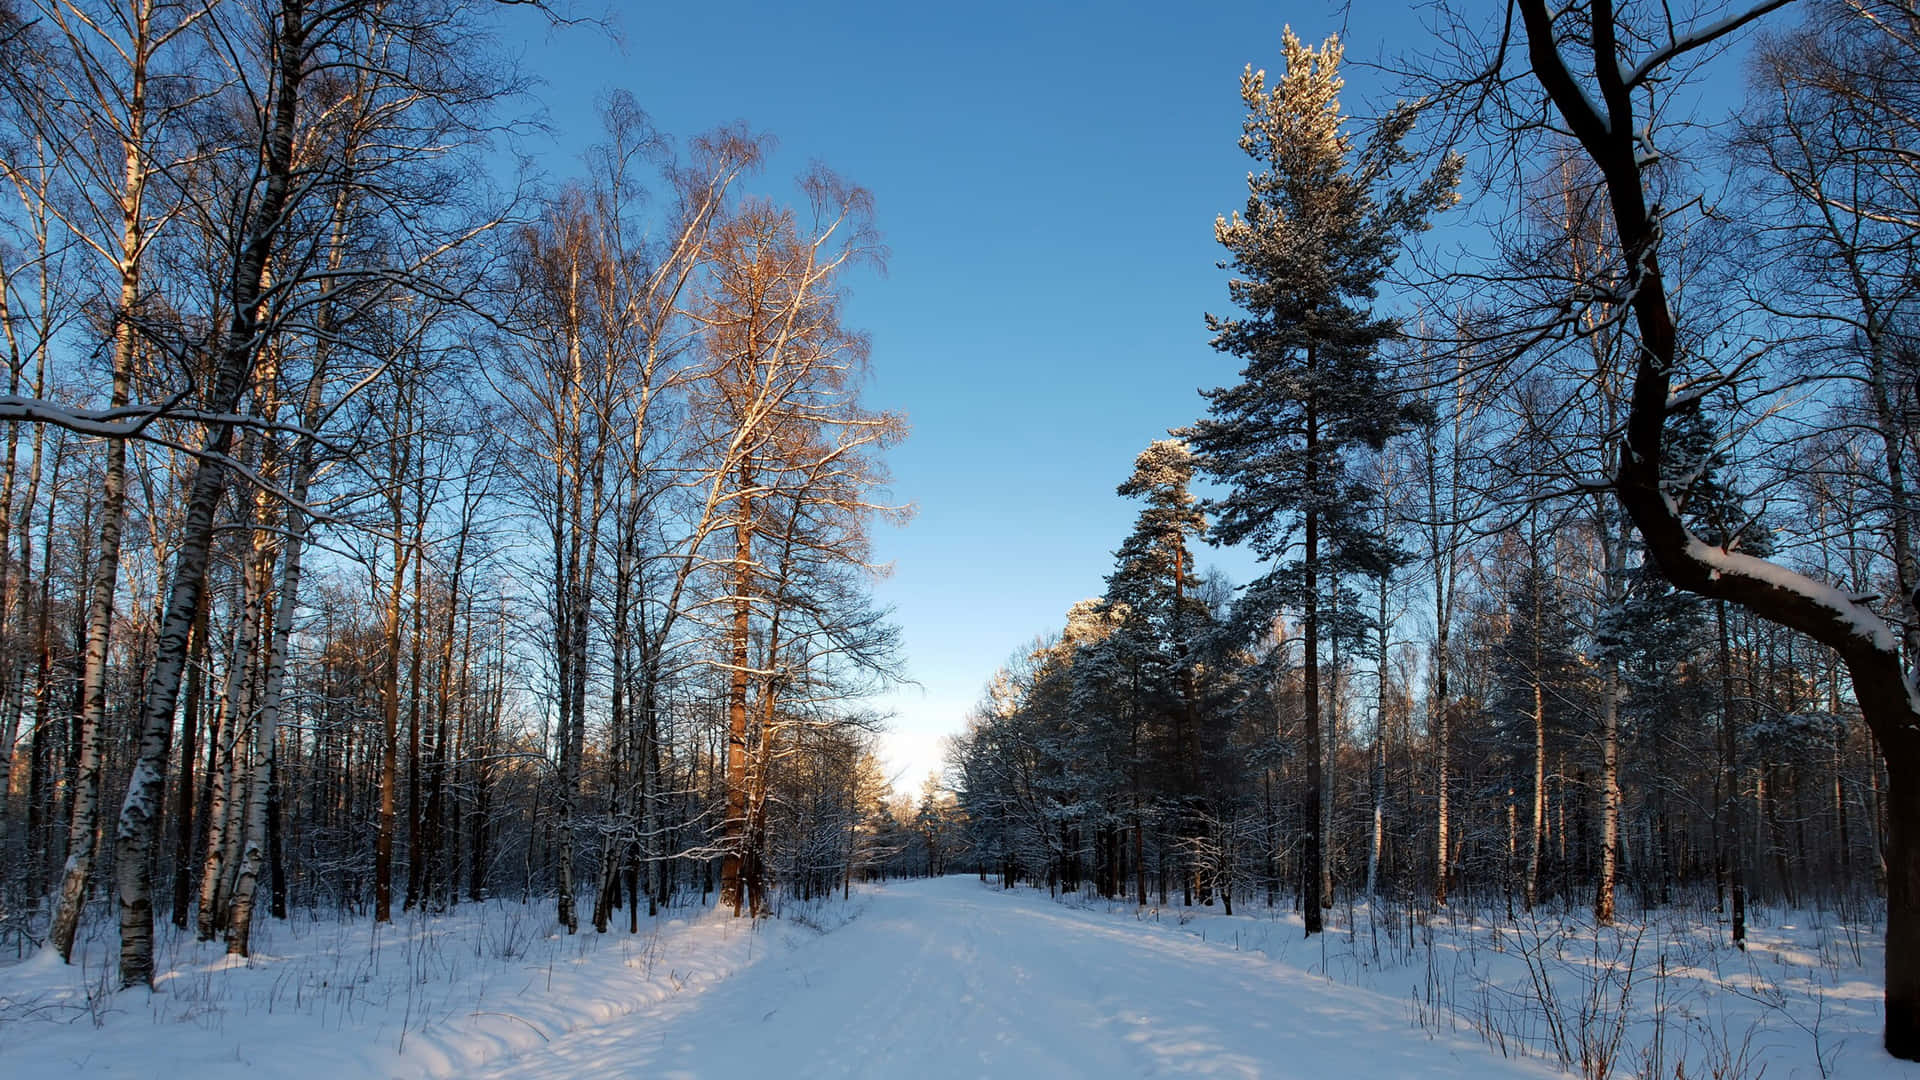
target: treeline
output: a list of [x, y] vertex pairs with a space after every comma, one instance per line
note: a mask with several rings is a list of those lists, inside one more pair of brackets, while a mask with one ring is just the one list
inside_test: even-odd
[[493, 182], [532, 103], [496, 33], [501, 7], [478, 0], [20, 0], [0, 4], [0, 317], [6, 356], [0, 524], [0, 934], [16, 949], [47, 942], [69, 956], [79, 922], [117, 910], [123, 985], [150, 980], [155, 916], [246, 953], [256, 910], [311, 905], [388, 918], [496, 895], [553, 897], [561, 925], [606, 928], [681, 897], [717, 895], [737, 913], [767, 911], [780, 889], [817, 895], [890, 858], [867, 694], [894, 674], [897, 633], [869, 597], [871, 525], [905, 515], [888, 501], [882, 452], [905, 434], [904, 419], [861, 405], [868, 342], [841, 319], [848, 274], [882, 258], [868, 193], [816, 166], [779, 199], [746, 191], [766, 159], [767, 138], [734, 126], [675, 143], [617, 94], [578, 179], [507, 188]]
[[[1824, 2], [1754, 40], [1744, 59], [1748, 101], [1724, 124], [1672, 104], [1687, 80], [1728, 66], [1721, 45], [1776, 4], [1675, 23], [1658, 13], [1519, 1], [1504, 21], [1442, 6], [1434, 54], [1406, 78], [1418, 95], [1363, 128], [1341, 113], [1340, 44], [1311, 48], [1288, 35], [1278, 79], [1248, 68], [1242, 146], [1253, 162], [1245, 208], [1217, 223], [1232, 313], [1208, 318], [1215, 348], [1241, 362], [1240, 382], [1203, 393], [1206, 415], [1145, 450], [1119, 492], [1143, 503], [1104, 589], [995, 677], [950, 758], [981, 871], [1144, 902], [1291, 901], [1312, 934], [1341, 895], [1519, 910], [1550, 902], [1612, 920], [1616, 906], [1710, 897], [1741, 941], [1749, 895], [1787, 904], [1887, 903], [1889, 1050], [1920, 1056], [1920, 895], [1916, 895], [1920, 610], [1913, 470], [1920, 465], [1920, 344], [1913, 309], [1920, 230], [1911, 163], [1920, 159], [1920, 12], [1909, 2]], [[1245, 545], [1262, 572], [1238, 590], [1193, 570], [1205, 540]], [[1473, 245], [1410, 243], [1445, 210], [1481, 232]]]
[[[1530, 523], [1475, 537], [1448, 555], [1455, 616], [1448, 632], [1444, 699], [1427, 566], [1355, 583], [1330, 601], [1320, 667], [1325, 746], [1321, 763], [1328, 852], [1323, 904], [1374, 895], [1427, 907], [1439, 901], [1514, 912], [1536, 903], [1591, 907], [1605, 878], [1641, 909], [1694, 898], [1856, 905], [1885, 888], [1883, 770], [1833, 654], [1736, 608], [1682, 594], [1636, 559], [1609, 600], [1594, 519], [1549, 499]], [[1024, 650], [996, 676], [951, 757], [971, 848], [968, 865], [1013, 880], [1149, 903], [1302, 903], [1310, 810], [1300, 626], [1286, 613], [1249, 623], [1262, 599], [1192, 570], [1204, 534], [1190, 489], [1194, 457], [1182, 441], [1164, 440], [1142, 454], [1125, 491], [1141, 491], [1143, 475], [1163, 477], [1121, 548], [1104, 596], [1074, 605], [1063, 628]], [[1608, 770], [1619, 788], [1613, 868], [1606, 866]], [[1158, 507], [1182, 506], [1194, 528], [1168, 529]], [[1488, 454], [1507, 439], [1483, 429]], [[1419, 502], [1429, 493], [1410, 482], [1403, 494]]]

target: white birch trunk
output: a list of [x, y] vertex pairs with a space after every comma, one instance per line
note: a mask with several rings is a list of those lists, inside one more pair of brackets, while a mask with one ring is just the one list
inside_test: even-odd
[[259, 877], [268, 841], [268, 787], [272, 779], [278, 725], [282, 711], [288, 650], [301, 576], [303, 544], [308, 521], [302, 505], [307, 497], [311, 450], [303, 440], [291, 493], [295, 501], [286, 512], [284, 550], [280, 586], [269, 636], [267, 662], [260, 704], [253, 728], [254, 740], [244, 836], [227, 923], [227, 952], [247, 957]]
[[[239, 846], [238, 824], [245, 792], [237, 790], [237, 779], [246, 769], [246, 744], [251, 708], [249, 678], [256, 653], [266, 594], [259, 561], [265, 554], [257, 550], [242, 577], [241, 623], [234, 643], [216, 721], [217, 772], [208, 778], [210, 797], [206, 849], [203, 862], [197, 926], [198, 940], [211, 941], [224, 927], [234, 866]], [[265, 543], [265, 533], [256, 533], [256, 547]]]
[[[141, 708], [138, 748], [116, 829], [116, 873], [121, 934], [120, 985], [151, 985], [153, 974], [151, 871], [149, 864], [191, 628], [201, 601], [217, 506], [228, 483], [222, 458], [233, 444], [232, 425], [215, 424], [193, 471], [166, 603]], [[306, 73], [308, 19], [304, 0], [282, 0], [274, 14], [273, 73], [260, 164], [264, 185], [239, 233], [243, 236], [232, 278], [231, 321], [223, 334], [206, 408], [213, 414], [229, 414], [238, 407], [250, 377], [262, 323], [266, 268], [293, 198], [291, 178], [300, 87]]]
[[[98, 807], [106, 701], [106, 671], [118, 582], [126, 491], [126, 448], [124, 439], [108, 439], [103, 483], [99, 541], [90, 587], [87, 639], [83, 664], [78, 756], [67, 858], [59, 886], [49, 938], [63, 960], [69, 960], [80, 914], [90, 887], [98, 830]], [[129, 12], [129, 94], [123, 139], [123, 186], [118, 201], [122, 219], [119, 258], [120, 294], [114, 336], [113, 378], [109, 409], [123, 408], [129, 399], [135, 344], [132, 316], [139, 297], [142, 255], [145, 242], [143, 208], [147, 177], [145, 160], [147, 68], [153, 49], [150, 0], [136, 0]], [[0, 774], [0, 804], [5, 801], [7, 776]]]

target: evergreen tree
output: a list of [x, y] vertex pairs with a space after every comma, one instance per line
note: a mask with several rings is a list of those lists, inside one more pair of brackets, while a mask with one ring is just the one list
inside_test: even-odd
[[[1205, 810], [1206, 753], [1218, 750], [1222, 741], [1202, 729], [1208, 718], [1197, 674], [1206, 635], [1213, 629], [1211, 615], [1196, 587], [1191, 542], [1204, 538], [1207, 522], [1190, 488], [1195, 466], [1190, 449], [1178, 439], [1156, 440], [1136, 458], [1132, 475], [1117, 488], [1119, 494], [1144, 501], [1133, 529], [1116, 552], [1116, 567], [1107, 579], [1106, 603], [1121, 614], [1116, 630], [1088, 660], [1118, 666], [1128, 673], [1124, 720], [1114, 731], [1128, 762], [1126, 783], [1133, 808], [1125, 825], [1133, 839], [1136, 902], [1145, 904], [1146, 884], [1142, 862], [1144, 793], [1151, 787], [1168, 806], [1183, 844], [1196, 839]], [[1199, 882], [1203, 902], [1209, 886]], [[1187, 874], [1188, 888], [1197, 883]]]
[[1549, 777], [1557, 773], [1547, 762], [1568, 749], [1576, 732], [1575, 715], [1591, 712], [1583, 689], [1587, 674], [1576, 654], [1572, 618], [1565, 591], [1557, 575], [1543, 562], [1535, 545], [1528, 544], [1528, 558], [1506, 591], [1506, 630], [1493, 651], [1493, 684], [1497, 694], [1489, 711], [1509, 780], [1531, 774], [1530, 786], [1522, 793], [1509, 784], [1508, 800], [1525, 809], [1515, 816], [1525, 835], [1510, 834], [1509, 881], [1517, 880], [1525, 906], [1530, 910], [1542, 895]]
[[1412, 110], [1397, 108], [1382, 121], [1366, 147], [1357, 152], [1339, 105], [1341, 45], [1331, 37], [1316, 51], [1287, 31], [1283, 41], [1287, 69], [1271, 91], [1263, 71], [1245, 70], [1240, 88], [1248, 113], [1239, 145], [1256, 163], [1244, 212], [1216, 221], [1216, 237], [1228, 253], [1229, 296], [1243, 315], [1207, 317], [1215, 348], [1244, 361], [1240, 383], [1206, 392], [1210, 415], [1185, 431], [1202, 468], [1229, 488], [1210, 504], [1219, 543], [1248, 542], [1273, 568], [1250, 589], [1243, 622], [1254, 626], [1281, 608], [1299, 613], [1305, 648], [1303, 693], [1307, 723], [1306, 847], [1301, 862], [1307, 933], [1320, 930], [1324, 852], [1318, 662], [1322, 598], [1344, 573], [1384, 573], [1399, 555], [1376, 527], [1375, 493], [1360, 471], [1348, 468], [1357, 453], [1378, 449], [1413, 416], [1388, 385], [1378, 351], [1398, 330], [1395, 320], [1374, 314], [1371, 304], [1404, 236], [1424, 227], [1429, 214], [1452, 203], [1459, 162], [1449, 157], [1433, 175], [1411, 188], [1391, 187], [1392, 175], [1409, 160], [1400, 143], [1412, 124]]
[[1647, 904], [1666, 903], [1674, 867], [1670, 843], [1672, 807], [1684, 807], [1697, 800], [1696, 793], [1672, 780], [1674, 771], [1662, 762], [1672, 747], [1712, 746], [1714, 739], [1702, 726], [1713, 711], [1713, 694], [1699, 660], [1709, 654], [1705, 602], [1695, 595], [1675, 589], [1652, 565], [1644, 563], [1626, 571], [1622, 599], [1602, 613], [1594, 633], [1598, 659], [1618, 661], [1622, 696], [1619, 712], [1624, 757], [1640, 766], [1622, 787], [1638, 792], [1646, 822], [1647, 844], [1639, 860], [1643, 896]]
[[1116, 567], [1107, 579], [1107, 603], [1128, 605], [1128, 625], [1156, 638], [1177, 667], [1193, 650], [1193, 636], [1206, 617], [1205, 605], [1197, 597], [1191, 543], [1206, 536], [1206, 519], [1190, 487], [1196, 464], [1189, 448], [1179, 439], [1156, 440], [1136, 458], [1132, 475], [1116, 489], [1119, 494], [1144, 501], [1134, 527], [1116, 552]]
[[[1771, 537], [1763, 521], [1746, 510], [1743, 496], [1725, 475], [1731, 469], [1726, 452], [1698, 400], [1666, 419], [1663, 470], [1675, 504], [1692, 534], [1707, 545], [1760, 558], [1772, 553]], [[1740, 757], [1742, 714], [1752, 708], [1735, 689], [1735, 664], [1729, 636], [1727, 600], [1718, 596], [1712, 603], [1718, 659], [1721, 778], [1716, 816], [1719, 852], [1719, 876], [1730, 911], [1730, 937], [1737, 947], [1745, 949], [1746, 929], [1747, 859], [1742, 821]]]
[[[1616, 655], [1622, 665], [1631, 740], [1694, 744], [1692, 726], [1707, 716], [1718, 717], [1713, 739], [1719, 759], [1718, 795], [1713, 804], [1717, 852], [1716, 884], [1722, 905], [1729, 905], [1730, 934], [1735, 944], [1744, 947], [1746, 888], [1739, 791], [1741, 728], [1725, 599], [1708, 600], [1674, 588], [1654, 563], [1643, 561], [1635, 572], [1622, 600], [1603, 616], [1595, 637], [1602, 655]], [[1675, 504], [1695, 536], [1705, 543], [1755, 556], [1768, 556], [1773, 550], [1770, 526], [1746, 509], [1744, 497], [1727, 477], [1733, 466], [1699, 400], [1680, 408], [1666, 420], [1664, 472]], [[1711, 655], [1717, 688], [1699, 677], [1681, 678], [1682, 669], [1701, 661]], [[1666, 794], [1656, 778], [1653, 799], [1663, 819]]]

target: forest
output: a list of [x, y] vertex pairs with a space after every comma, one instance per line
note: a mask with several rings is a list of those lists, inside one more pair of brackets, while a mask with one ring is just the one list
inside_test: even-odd
[[[1740, 947], [1750, 901], [1888, 911], [1888, 1050], [1919, 1056], [1914, 783], [1920, 593], [1911, 471], [1920, 461], [1920, 348], [1914, 339], [1920, 15], [1910, 3], [1820, 5], [1744, 54], [1749, 101], [1730, 128], [1702, 136], [1660, 112], [1675, 92], [1656, 73], [1777, 4], [1686, 34], [1627, 28], [1610, 7], [1520, 5], [1529, 59], [1486, 56], [1486, 42], [1443, 41], [1475, 79], [1409, 76], [1429, 97], [1376, 119], [1359, 138], [1340, 109], [1342, 47], [1288, 40], [1278, 81], [1250, 68], [1241, 83], [1251, 170], [1245, 209], [1217, 222], [1234, 314], [1208, 316], [1214, 347], [1243, 363], [1240, 383], [1203, 392], [1204, 415], [1114, 469], [1139, 516], [1117, 545], [1104, 588], [996, 673], [949, 757], [971, 856], [982, 875], [1151, 904], [1292, 904], [1310, 935], [1337, 901], [1392, 898], [1409, 910], [1585, 908], [1600, 925], [1702, 896]], [[1504, 197], [1474, 249], [1412, 242], [1477, 186], [1475, 201]], [[1209, 544], [1250, 546], [1263, 572], [1244, 584], [1195, 571]], [[1422, 109], [1460, 125], [1437, 151], [1411, 140]], [[1570, 72], [1583, 51], [1598, 89], [1590, 95]], [[1646, 57], [1617, 74], [1608, 53]]]
[[4, 540], [6, 933], [67, 951], [92, 897], [110, 886], [122, 934], [121, 981], [148, 979], [155, 912], [245, 955], [255, 909], [304, 904], [354, 909], [375, 919], [514, 889], [550, 894], [568, 931], [693, 890], [758, 913], [774, 881], [823, 891], [859, 857], [858, 810], [881, 797], [861, 695], [894, 664], [894, 634], [863, 588], [869, 524], [903, 512], [885, 502], [882, 454], [905, 422], [860, 404], [866, 340], [838, 317], [840, 277], [880, 253], [868, 193], [822, 168], [799, 179], [797, 205], [747, 193], [765, 138], [740, 126], [716, 129], [674, 150], [629, 97], [612, 96], [586, 174], [539, 192], [495, 188], [484, 153], [518, 87], [475, 4], [138, 2], [8, 10], [6, 323], [9, 375]]
[[[264, 920], [438, 918], [504, 898], [541, 906], [558, 934], [638, 932], [661, 912], [702, 905], [756, 920], [894, 876], [954, 873], [1149, 909], [1290, 909], [1310, 937], [1356, 903], [1423, 923], [1447, 912], [1577, 914], [1597, 927], [1696, 910], [1742, 949], [1752, 907], [1831, 910], [1885, 938], [1885, 1052], [1920, 1061], [1920, 502], [1920, 23], [1914, 0], [1433, 5], [1423, 49], [1368, 74], [1394, 101], [1345, 100], [1344, 38], [1296, 38], [1240, 76], [1245, 202], [1213, 223], [1223, 290], [1193, 332], [1241, 370], [1111, 477], [1137, 514], [1094, 595], [1008, 659], [948, 744], [945, 774], [900, 794], [880, 761], [877, 695], [906, 677], [900, 626], [876, 594], [875, 532], [913, 518], [887, 466], [909, 420], [867, 397], [874, 343], [848, 315], [849, 281], [886, 264], [874, 193], [823, 165], [770, 177], [773, 137], [744, 123], [670, 134], [624, 90], [602, 96], [589, 151], [557, 179], [516, 160], [514, 140], [546, 122], [499, 21], [510, 6], [584, 33], [566, 5], [495, 0], [0, 0], [0, 426], [0, 953], [71, 958], [85, 933], [111, 927], [117, 989], [157, 982], [156, 934], [180, 933], [247, 959]], [[1201, 570], [1214, 547], [1245, 552], [1260, 569], [1248, 582]]]

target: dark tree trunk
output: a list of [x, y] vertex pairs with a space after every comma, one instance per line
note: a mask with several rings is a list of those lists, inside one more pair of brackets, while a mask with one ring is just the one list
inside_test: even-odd
[[[1519, 0], [1531, 71], [1603, 178], [1622, 255], [1622, 269], [1638, 339], [1625, 446], [1613, 485], [1654, 561], [1669, 580], [1688, 591], [1738, 604], [1762, 618], [1798, 631], [1838, 651], [1848, 670], [1863, 717], [1879, 741], [1889, 775], [1887, 978], [1885, 1047], [1895, 1057], [1920, 1061], [1920, 855], [1914, 834], [1920, 814], [1920, 696], [1901, 656], [1899, 636], [1866, 604], [1760, 558], [1706, 544], [1690, 532], [1665, 487], [1665, 432], [1673, 381], [1683, 358], [1660, 263], [1661, 223], [1649, 205], [1639, 133], [1644, 128], [1635, 115], [1637, 86], [1628, 79], [1611, 3], [1594, 0], [1590, 21], [1593, 97], [1576, 78], [1560, 48], [1552, 11], [1544, 0]], [[1780, 4], [1763, 3], [1705, 33], [1702, 44], [1724, 35]]]
[[287, 877], [285, 865], [280, 771], [277, 756], [268, 764], [269, 776], [266, 817], [270, 882], [270, 915], [281, 920], [287, 919]]
[[181, 774], [177, 782], [175, 829], [176, 833], [172, 912], [172, 920], [176, 928], [187, 929], [191, 907], [196, 793], [194, 767], [197, 750], [197, 725], [200, 706], [202, 679], [201, 666], [206, 648], [207, 612], [204, 604], [190, 633], [188, 669], [186, 673], [182, 723]]
[[[231, 424], [215, 423], [194, 466], [170, 579], [169, 593], [141, 706], [137, 754], [115, 831], [115, 863], [121, 931], [120, 985], [150, 985], [153, 977], [151, 855], [191, 625], [201, 606], [215, 511], [227, 486], [225, 459], [235, 434]], [[243, 231], [245, 236], [232, 279], [230, 324], [224, 333], [206, 410], [217, 416], [234, 412], [250, 379], [260, 334], [266, 267], [289, 210], [296, 121], [308, 50], [305, 0], [283, 0], [276, 14], [272, 108], [262, 147], [263, 190]]]
[[[1302, 810], [1306, 836], [1300, 860], [1301, 902], [1305, 935], [1322, 932], [1322, 909], [1330, 900], [1324, 893], [1325, 861], [1322, 810], [1323, 801], [1322, 746], [1319, 668], [1319, 614], [1318, 515], [1311, 510], [1304, 517], [1304, 604], [1302, 617], [1304, 644], [1302, 700], [1306, 725], [1306, 744], [1304, 750], [1306, 781]], [[1317, 449], [1313, 410], [1309, 404], [1307, 441], [1308, 489], [1312, 490], [1318, 481], [1314, 465]]]

